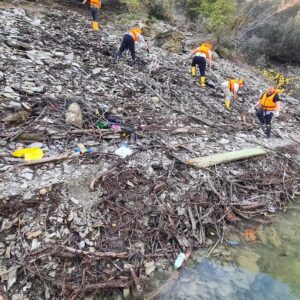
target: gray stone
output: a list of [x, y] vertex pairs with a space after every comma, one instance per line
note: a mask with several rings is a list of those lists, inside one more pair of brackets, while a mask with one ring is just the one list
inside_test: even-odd
[[92, 73], [95, 75], [100, 73], [101, 72], [101, 68], [96, 68], [92, 70]]
[[33, 178], [33, 174], [31, 173], [26, 173], [22, 174], [19, 176], [27, 180], [31, 181]]
[[175, 53], [181, 53], [183, 49], [183, 45], [184, 35], [180, 32], [173, 30], [169, 30], [165, 32], [158, 34], [155, 39], [155, 45], [162, 48], [162, 49]]
[[19, 109], [22, 107], [21, 103], [16, 101], [10, 101], [9, 104], [10, 108]]
[[42, 148], [43, 147], [43, 143], [39, 142], [34, 142], [36, 143], [33, 143], [29, 145], [28, 144], [28, 148]]
[[80, 107], [77, 103], [72, 103], [69, 107], [67, 112], [66, 113], [66, 122], [68, 125], [72, 125], [82, 128], [83, 124], [83, 118]]

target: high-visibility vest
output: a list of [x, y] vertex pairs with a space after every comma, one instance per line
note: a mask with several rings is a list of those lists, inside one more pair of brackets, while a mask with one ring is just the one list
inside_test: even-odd
[[239, 84], [239, 80], [233, 79], [231, 80], [229, 80], [228, 85], [230, 91], [233, 92], [234, 92], [234, 84], [237, 83]]
[[135, 42], [137, 42], [139, 40], [139, 36], [142, 34], [142, 30], [139, 28], [133, 28], [129, 30], [129, 32], [132, 36]]
[[91, 7], [92, 6], [99, 8], [101, 7], [101, 0], [90, 0], [89, 2]]
[[276, 109], [276, 103], [273, 101], [275, 96], [278, 94], [275, 91], [273, 94], [269, 95], [265, 92], [262, 97], [260, 101], [260, 107], [264, 110], [268, 111], [272, 111]]
[[203, 53], [207, 56], [205, 57], [208, 57], [211, 49], [210, 50], [209, 44], [201, 44], [200, 47], [197, 48], [197, 52], [195, 53]]

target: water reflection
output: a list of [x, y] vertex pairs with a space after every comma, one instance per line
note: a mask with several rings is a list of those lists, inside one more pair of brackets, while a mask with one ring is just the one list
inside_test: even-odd
[[184, 268], [181, 273], [178, 279], [170, 284], [157, 296], [156, 300], [191, 300], [195, 299], [200, 300], [228, 299], [233, 300], [299, 300], [300, 298], [293, 296], [288, 285], [274, 279], [269, 275], [262, 273], [255, 273], [244, 270], [234, 266], [223, 266], [219, 263], [205, 258], [195, 268]]
[[233, 247], [224, 244], [217, 247], [209, 260], [205, 258], [206, 252], [194, 253], [193, 257], [181, 271], [176, 280], [170, 280], [166, 283], [161, 281], [162, 285], [156, 298], [160, 300], [167, 299], [204, 299], [257, 300], [300, 300], [300, 226], [299, 217], [300, 207], [299, 202], [286, 213], [273, 215], [272, 220], [272, 225], [244, 224], [238, 227], [229, 228], [230, 235], [229, 239], [239, 246]]

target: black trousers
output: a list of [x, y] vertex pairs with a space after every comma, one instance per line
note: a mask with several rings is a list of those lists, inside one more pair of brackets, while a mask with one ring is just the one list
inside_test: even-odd
[[93, 22], [99, 22], [99, 9], [95, 7], [92, 7], [90, 8], [93, 20]]
[[271, 131], [271, 123], [273, 116], [273, 112], [269, 113], [270, 114], [265, 114], [265, 111], [261, 109], [259, 109], [258, 111], [257, 109], [256, 115], [258, 118], [261, 124], [262, 125], [266, 125], [266, 128], [265, 133], [267, 137], [270, 137]]
[[201, 77], [204, 76], [205, 76], [206, 64], [206, 59], [204, 57], [200, 56], [194, 56], [192, 63], [192, 67], [195, 67], [197, 65], [199, 66], [199, 70], [200, 70]]
[[123, 53], [125, 50], [129, 50], [131, 54], [132, 59], [135, 60], [135, 43], [133, 37], [129, 34], [125, 34], [123, 38], [122, 42], [117, 55], [119, 59], [121, 58]]

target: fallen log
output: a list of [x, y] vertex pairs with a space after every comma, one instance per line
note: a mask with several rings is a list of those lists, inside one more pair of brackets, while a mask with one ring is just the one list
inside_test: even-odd
[[215, 154], [208, 156], [197, 158], [192, 159], [187, 161], [187, 164], [199, 168], [205, 168], [216, 165], [233, 161], [240, 160], [266, 154], [267, 152], [264, 150], [260, 148], [249, 148], [251, 149], [246, 149], [230, 152], [218, 154]]

